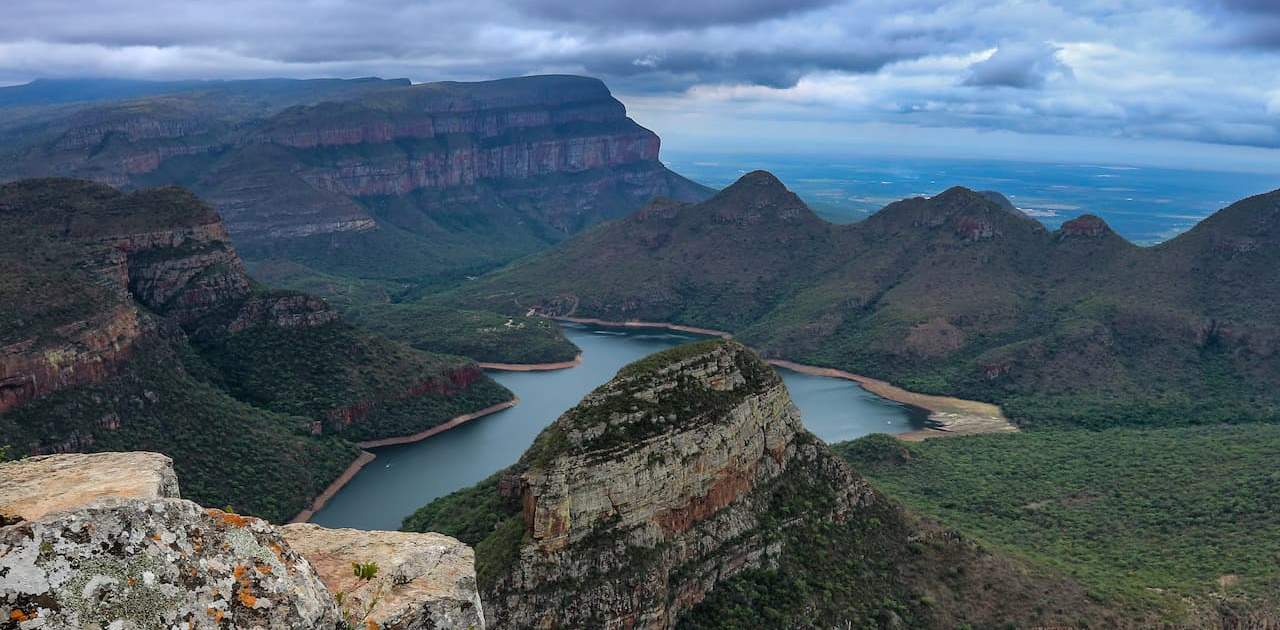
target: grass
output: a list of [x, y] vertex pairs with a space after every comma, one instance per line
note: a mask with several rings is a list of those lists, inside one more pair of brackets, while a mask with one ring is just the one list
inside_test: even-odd
[[1145, 429], [1042, 431], [933, 440], [909, 445], [878, 435], [835, 446], [874, 485], [911, 507], [992, 546], [1071, 576], [1099, 599], [1133, 611], [1154, 611], [1175, 615], [1184, 614], [1183, 596], [1203, 601], [1212, 594], [1250, 599], [1273, 593], [1280, 582], [1280, 450], [1280, 426], [1263, 424]]

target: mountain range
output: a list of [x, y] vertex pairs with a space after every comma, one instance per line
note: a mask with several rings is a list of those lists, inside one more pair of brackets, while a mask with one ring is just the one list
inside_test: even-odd
[[897, 382], [909, 388], [1000, 402], [1019, 423], [1085, 425], [1205, 423], [1280, 418], [1280, 398], [1268, 384], [1280, 380], [1280, 318], [1270, 306], [1280, 298], [1280, 191], [1246, 199], [1223, 209], [1184, 234], [1156, 247], [1138, 247], [1122, 239], [1096, 216], [1082, 215], [1051, 232], [997, 195], [956, 187], [932, 197], [899, 200], [857, 224], [837, 225], [822, 220], [772, 175], [758, 170], [700, 204], [660, 200], [626, 218], [598, 226], [554, 248], [462, 286], [449, 297], [457, 304], [509, 313], [673, 323], [729, 331], [767, 356], [844, 369]]

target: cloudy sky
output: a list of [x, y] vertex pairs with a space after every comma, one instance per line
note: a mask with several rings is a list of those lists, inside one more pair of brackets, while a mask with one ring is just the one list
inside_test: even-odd
[[900, 150], [906, 153], [963, 154], [970, 151], [989, 157], [1109, 154], [1115, 161], [1192, 161], [1202, 166], [1280, 163], [1280, 0], [523, 0], [216, 0], [2, 0], [0, 15], [0, 84], [20, 83], [38, 77], [207, 78], [357, 76], [409, 77], [414, 80], [469, 79], [556, 72], [588, 74], [604, 78], [640, 121], [660, 131], [668, 147], [695, 150]]

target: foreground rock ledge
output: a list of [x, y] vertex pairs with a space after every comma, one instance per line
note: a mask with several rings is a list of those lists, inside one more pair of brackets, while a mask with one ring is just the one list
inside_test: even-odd
[[37, 519], [49, 513], [82, 507], [97, 499], [110, 497], [150, 499], [179, 497], [179, 487], [171, 459], [159, 453], [112, 453], [72, 454], [33, 457], [13, 462], [0, 463], [0, 524]]
[[311, 525], [290, 527], [288, 533], [262, 520], [202, 507], [178, 497], [178, 483], [169, 458], [155, 453], [104, 453], [45, 456], [0, 465], [0, 583], [0, 628], [59, 630], [81, 629], [134, 630], [241, 628], [339, 630], [345, 615], [325, 581], [338, 589], [350, 589], [339, 577], [351, 574], [351, 562], [377, 562], [383, 570], [365, 589], [383, 595], [364, 627], [403, 630], [484, 629], [475, 583], [474, 556], [470, 548], [444, 535], [330, 530]]
[[[350, 607], [363, 611], [372, 604], [368, 618], [384, 630], [398, 630], [448, 628], [484, 628], [484, 619], [474, 571], [474, 554], [471, 548], [453, 538], [439, 534], [329, 529], [310, 524], [295, 524], [282, 527], [284, 535], [290, 546], [308, 559], [331, 592], [348, 592], [343, 601]], [[375, 562], [380, 568], [375, 580], [357, 589], [351, 566], [355, 562]]]

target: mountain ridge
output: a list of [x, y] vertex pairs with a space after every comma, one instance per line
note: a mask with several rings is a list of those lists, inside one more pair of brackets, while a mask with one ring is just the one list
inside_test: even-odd
[[[751, 174], [702, 204], [657, 206], [587, 232], [561, 245], [461, 287], [448, 298], [474, 308], [625, 320], [659, 321], [727, 330], [766, 354], [881, 377], [915, 390], [999, 402], [1022, 423], [1179, 422], [1191, 413], [1203, 421], [1270, 418], [1280, 414], [1280, 402], [1263, 387], [1268, 374], [1280, 375], [1276, 360], [1279, 319], [1264, 306], [1280, 296], [1280, 283], [1270, 262], [1280, 191], [1234, 203], [1181, 237], [1151, 248], [1132, 245], [1095, 217], [1081, 216], [1054, 232], [980, 193], [957, 187], [931, 197], [895, 201], [859, 224], [837, 225], [820, 220], [785, 224], [716, 223], [716, 216], [750, 217], [758, 174]], [[1233, 386], [1221, 370], [1240, 376]]]

